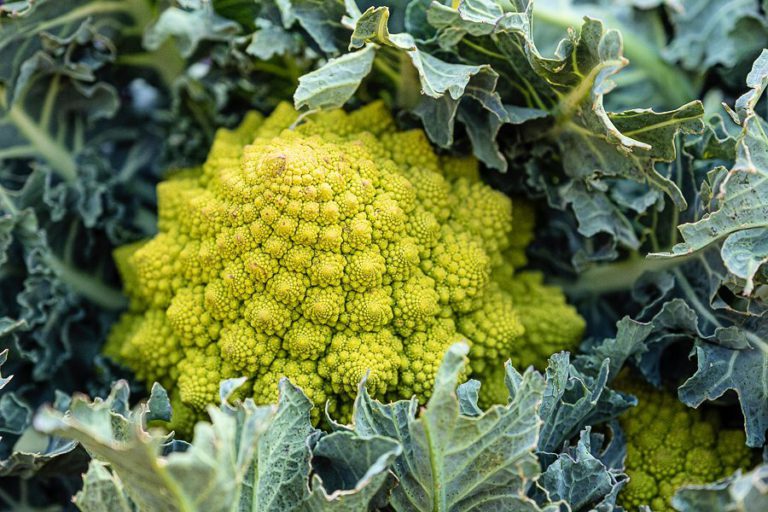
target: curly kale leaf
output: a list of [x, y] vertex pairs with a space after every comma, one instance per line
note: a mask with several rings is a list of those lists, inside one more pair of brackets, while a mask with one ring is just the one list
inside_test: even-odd
[[581, 432], [576, 446], [567, 447], [543, 473], [537, 484], [540, 489], [539, 500], [546, 498], [553, 501], [565, 501], [571, 506], [571, 510], [593, 510], [601, 512], [617, 511], [616, 502], [617, 495], [627, 482], [627, 477], [619, 470], [611, 468], [604, 463], [599, 452], [601, 441], [600, 437], [591, 435], [591, 429], [588, 427]]
[[[71, 2], [39, 1], [9, 17], [0, 17], [0, 291], [0, 346], [11, 348], [10, 366], [16, 377], [6, 393], [0, 419], [0, 428], [16, 437], [24, 433], [33, 411], [41, 402], [54, 400], [57, 388], [68, 394], [78, 389], [100, 393], [109, 387], [113, 372], [98, 354], [114, 312], [124, 306], [110, 255], [113, 244], [130, 240], [153, 230], [154, 214], [149, 213], [154, 197], [152, 186], [163, 137], [155, 122], [154, 101], [158, 89], [119, 71], [118, 57], [129, 60], [144, 55], [134, 34], [146, 20], [146, 4], [141, 0], [121, 1], [79, 1]], [[5, 465], [4, 472], [28, 472], [24, 465], [15, 464], [16, 471]], [[2, 458], [10, 456], [11, 443], [6, 443], [0, 451]]]
[[[280, 101], [288, 100], [298, 84], [298, 79], [320, 59], [338, 53], [327, 46], [337, 47], [340, 21], [345, 12], [342, 2], [292, 2], [268, 0], [256, 2], [216, 1], [209, 2], [178, 2], [173, 5], [162, 5], [157, 20], [152, 21], [144, 35], [143, 43], [154, 54], [169, 65], [159, 69], [168, 88], [169, 104], [158, 123], [169, 131], [164, 141], [164, 159], [171, 168], [198, 165], [204, 160], [218, 127], [232, 127], [241, 121], [244, 112], [255, 108], [265, 112], [271, 111]], [[321, 49], [320, 45], [329, 48], [328, 54]], [[186, 61], [178, 56], [179, 51], [186, 56]], [[310, 26], [313, 31], [311, 35], [305, 28]]]

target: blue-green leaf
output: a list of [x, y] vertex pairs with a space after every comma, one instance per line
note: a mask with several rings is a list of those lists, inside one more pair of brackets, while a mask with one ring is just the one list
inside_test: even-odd
[[577, 445], [559, 454], [553, 463], [548, 466], [536, 484], [546, 492], [548, 499], [555, 501], [563, 501], [569, 504], [573, 511], [601, 510], [608, 511], [613, 510], [619, 492], [627, 481], [625, 477], [612, 471], [593, 455], [590, 437], [591, 430], [588, 428], [581, 432]]
[[673, 506], [680, 512], [706, 512], [737, 511], [760, 511], [768, 509], [768, 465], [763, 464], [746, 473], [738, 472], [732, 476], [722, 481], [704, 485], [694, 486], [686, 486], [677, 492], [672, 499]]
[[525, 495], [539, 471], [534, 451], [537, 443], [539, 422], [536, 411], [542, 397], [543, 379], [531, 369], [517, 379], [509, 404], [505, 406], [495, 406], [476, 417], [461, 416], [456, 390], [459, 373], [465, 363], [466, 345], [458, 344], [450, 348], [439, 370], [432, 396], [425, 410], [417, 417], [416, 400], [382, 404], [371, 399], [366, 390], [362, 389], [355, 404], [354, 427], [360, 435], [385, 435], [397, 440], [403, 445], [403, 452], [394, 463], [393, 471], [400, 481], [392, 492], [391, 505], [396, 511], [468, 510], [537, 510], [536, 505]]
[[537, 449], [542, 452], [556, 453], [566, 441], [577, 435], [586, 426], [598, 424], [617, 417], [620, 413], [637, 403], [633, 397], [614, 391], [607, 387], [609, 375], [609, 361], [605, 359], [594, 374], [583, 373], [570, 363], [570, 356], [566, 351], [551, 356], [546, 373], [546, 384], [539, 413], [543, 423]]
[[669, 9], [670, 20], [674, 28], [674, 37], [664, 52], [665, 57], [672, 61], [678, 61], [686, 68], [694, 70], [706, 69], [718, 64], [728, 67], [733, 67], [745, 58], [751, 58], [764, 45], [764, 41], [768, 34], [768, 26], [757, 2], [753, 0], [677, 0], [678, 8]]
[[349, 432], [335, 432], [320, 439], [312, 450], [313, 484], [313, 491], [305, 506], [306, 510], [322, 512], [338, 512], [345, 511], [354, 512], [368, 509], [378, 501], [377, 505], [381, 507], [385, 506], [387, 495], [383, 492], [394, 480], [389, 470], [395, 460], [402, 452], [401, 444], [390, 438], [381, 436], [361, 437]]
[[224, 41], [240, 31], [239, 24], [217, 15], [210, 4], [205, 3], [192, 10], [188, 10], [172, 7], [164, 10], [156, 23], [144, 33], [144, 45], [150, 49], [158, 49], [168, 38], [173, 38], [183, 56], [190, 57], [202, 41]]
[[304, 75], [299, 80], [299, 85], [294, 94], [294, 104], [297, 109], [307, 107], [311, 110], [327, 108], [337, 108], [343, 106], [351, 97], [358, 88], [362, 80], [370, 71], [375, 55], [375, 47], [370, 45], [358, 51], [330, 60], [319, 69]]

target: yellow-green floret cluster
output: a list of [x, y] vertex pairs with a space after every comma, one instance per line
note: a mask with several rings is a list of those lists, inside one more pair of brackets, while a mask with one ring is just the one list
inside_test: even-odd
[[532, 234], [532, 211], [524, 205], [514, 209], [510, 199], [481, 182], [475, 159], [437, 157], [421, 130], [397, 131], [384, 105], [376, 102], [349, 115], [340, 110], [314, 116], [294, 127], [298, 113], [283, 104], [267, 119], [251, 113], [236, 131], [220, 130], [203, 168], [179, 172], [158, 186], [159, 233], [150, 240], [120, 248], [115, 255], [132, 308], [114, 328], [105, 351], [134, 370], [147, 383], [158, 381], [171, 390], [175, 406], [188, 408], [181, 416], [187, 424], [208, 403], [217, 403], [220, 379], [244, 375], [250, 378], [252, 396], [260, 403], [276, 401], [279, 378], [288, 377], [318, 405], [330, 400], [331, 411], [343, 417], [349, 412], [359, 382], [368, 373], [369, 392], [382, 399], [428, 398], [437, 368], [448, 346], [464, 338], [471, 344], [471, 372], [481, 378], [486, 371], [497, 378], [486, 385], [485, 401], [504, 400], [501, 368], [505, 360], [542, 366], [552, 352], [576, 347], [585, 325], [557, 288], [545, 286], [539, 274], [514, 272], [524, 261], [524, 249]]
[[655, 512], [673, 512], [670, 499], [681, 486], [708, 483], [728, 476], [738, 469], [748, 467], [752, 456], [742, 429], [732, 429], [720, 428], [719, 415], [703, 413], [699, 410], [688, 408], [672, 394], [654, 389], [646, 384], [621, 382], [620, 388], [637, 396], [639, 405], [620, 417], [622, 427], [627, 437], [626, 471], [630, 480], [619, 496], [619, 503], [628, 510], [637, 510], [642, 505], [647, 505]]

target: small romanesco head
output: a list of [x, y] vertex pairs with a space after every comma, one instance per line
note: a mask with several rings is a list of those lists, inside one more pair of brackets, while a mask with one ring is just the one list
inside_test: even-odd
[[532, 211], [524, 206], [518, 214], [509, 198], [481, 182], [475, 158], [438, 157], [421, 130], [399, 132], [383, 103], [375, 103], [348, 115], [341, 110], [318, 114], [291, 130], [298, 114], [285, 103], [266, 119], [250, 114], [237, 130], [220, 130], [203, 167], [179, 172], [158, 186], [159, 232], [153, 239], [117, 249], [115, 256], [132, 308], [114, 328], [106, 352], [136, 371], [149, 384], [156, 380], [171, 388], [176, 405], [184, 404], [184, 425], [209, 402], [216, 402], [218, 380], [243, 375], [250, 377], [256, 402], [276, 401], [279, 378], [288, 377], [320, 405], [328, 400], [337, 414], [348, 415], [359, 381], [366, 376], [370, 392], [378, 398], [428, 397], [443, 353], [456, 340], [467, 339], [471, 345], [471, 372], [479, 378], [511, 357], [514, 364], [544, 366], [551, 352], [574, 348], [583, 333], [583, 322], [557, 289], [543, 285], [539, 275], [516, 273], [533, 230]]
[[629, 510], [638, 510], [640, 506], [647, 505], [655, 512], [673, 512], [670, 499], [681, 486], [704, 484], [729, 476], [738, 469], [749, 467], [752, 457], [742, 430], [721, 428], [718, 415], [703, 413], [699, 410], [688, 408], [671, 393], [654, 389], [647, 384], [630, 380], [623, 376], [617, 383], [618, 388], [638, 396], [638, 406], [621, 416], [621, 425], [627, 437], [626, 471], [630, 480], [619, 496], [619, 504]]

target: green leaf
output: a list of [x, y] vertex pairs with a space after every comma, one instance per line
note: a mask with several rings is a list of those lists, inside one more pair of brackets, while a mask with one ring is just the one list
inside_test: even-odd
[[304, 75], [299, 80], [299, 85], [294, 94], [294, 104], [297, 110], [307, 106], [311, 110], [327, 108], [337, 108], [343, 106], [352, 96], [359, 86], [362, 80], [370, 71], [375, 55], [374, 45], [369, 45], [361, 50], [330, 60], [319, 69]]
[[704, 401], [716, 401], [731, 389], [737, 396], [743, 417], [748, 446], [763, 446], [768, 425], [768, 383], [757, 376], [768, 375], [768, 324], [764, 318], [765, 310], [757, 307], [755, 312], [736, 310], [718, 296], [726, 271], [719, 259], [716, 249], [697, 253], [670, 270], [641, 279], [636, 287], [651, 289], [636, 299], [643, 301], [644, 308], [636, 319], [624, 318], [617, 325], [617, 335], [591, 347], [587, 354], [577, 357], [576, 364], [585, 373], [594, 374], [597, 366], [611, 359], [611, 376], [626, 362], [632, 363], [649, 382], [658, 385], [662, 384], [662, 359], [670, 347], [677, 345], [688, 351], [692, 343], [691, 358], [696, 360], [696, 371], [691, 375], [682, 368], [675, 371], [679, 378], [687, 378], [678, 390], [679, 399], [690, 407], [699, 407]]
[[[753, 289], [753, 278], [759, 266], [762, 240], [759, 236], [768, 226], [768, 139], [765, 122], [754, 114], [750, 114], [746, 119], [737, 144], [737, 156], [735, 164], [725, 177], [712, 187], [717, 191], [714, 207], [710, 208], [708, 214], [696, 222], [681, 224], [679, 229], [684, 241], [674, 246], [670, 252], [651, 254], [655, 258], [685, 256], [724, 240], [721, 255], [727, 267], [747, 281], [743, 292], [748, 295]], [[744, 250], [750, 251], [754, 254], [744, 259]], [[735, 235], [735, 240], [728, 241]]]
[[740, 328], [734, 327], [721, 329], [718, 334], [720, 344], [702, 341], [696, 345], [697, 372], [679, 388], [679, 398], [690, 407], [699, 407], [704, 401], [717, 399], [730, 390], [736, 391], [744, 418], [748, 446], [758, 447], [763, 445], [768, 427], [768, 381], [761, 376], [768, 375], [768, 344], [765, 340], [768, 333], [766, 326], [758, 323]]
[[[35, 419], [35, 427], [42, 432], [68, 437], [81, 443], [94, 458], [109, 463], [113, 473], [122, 482], [126, 494], [142, 510], [201, 510], [220, 511], [229, 510], [232, 503], [237, 502], [237, 494], [256, 453], [255, 443], [277, 412], [271, 407], [257, 408], [247, 404], [239, 418], [220, 410], [211, 408], [213, 424], [201, 423], [196, 426], [194, 440], [186, 452], [170, 454], [166, 459], [159, 456], [159, 448], [166, 438], [156, 434], [149, 435], [144, 429], [144, 419], [148, 409], [145, 404], [124, 416], [119, 411], [123, 408], [115, 406], [127, 398], [127, 383], [117, 384], [108, 400], [91, 402], [83, 397], [74, 397], [70, 411], [66, 415], [48, 408], [41, 411]], [[287, 407], [296, 414], [301, 414], [291, 406]]]
[[343, 17], [346, 13], [346, 6], [344, 0], [292, 0], [288, 2], [276, 2], [279, 3], [290, 3], [290, 15], [286, 16], [288, 8], [283, 9], [284, 21], [296, 19], [301, 26], [310, 36], [322, 51], [328, 54], [335, 54], [341, 51], [345, 43], [348, 32], [341, 22]]
[[562, 187], [561, 192], [564, 203], [570, 205], [578, 222], [578, 232], [585, 236], [592, 237], [601, 233], [608, 233], [623, 246], [630, 248], [638, 248], [640, 244], [631, 221], [627, 217], [615, 204], [608, 195], [604, 193], [597, 187], [589, 189], [582, 182], [574, 181]]
[[231, 36], [240, 32], [240, 27], [237, 23], [216, 14], [212, 6], [207, 3], [203, 3], [193, 10], [189, 10], [173, 7], [164, 10], [158, 19], [144, 34], [143, 44], [151, 50], [158, 50], [168, 38], [174, 40], [182, 56], [189, 58], [203, 41], [227, 41]]
[[[400, 444], [394, 440], [384, 436], [359, 437], [351, 432], [342, 431], [332, 433], [321, 438], [313, 449], [313, 491], [304, 508], [308, 510], [321, 512], [342, 511], [354, 512], [368, 509], [370, 505], [387, 485], [391, 483], [392, 476], [389, 470], [395, 459], [403, 452]], [[386, 500], [378, 505], [383, 507]]]
[[282, 27], [264, 19], [258, 19], [256, 22], [259, 29], [253, 33], [250, 42], [245, 51], [249, 54], [261, 60], [268, 60], [277, 55], [292, 55], [298, 51], [299, 44], [294, 36]]
[[634, 398], [612, 390], [607, 387], [609, 375], [609, 359], [604, 360], [594, 374], [583, 373], [570, 363], [570, 356], [566, 351], [552, 355], [546, 371], [546, 382], [539, 414], [542, 419], [541, 434], [537, 444], [540, 452], [556, 453], [566, 441], [575, 436], [585, 427], [598, 424], [617, 417], [620, 413], [637, 403]]
[[83, 488], [74, 496], [73, 501], [82, 512], [134, 512], [136, 508], [124, 489], [121, 481], [109, 470], [107, 465], [97, 460], [91, 460], [87, 472], [83, 478]]
[[751, 293], [754, 287], [754, 278], [761, 266], [768, 262], [768, 227], [754, 228], [738, 231], [727, 237], [723, 243], [721, 252], [725, 265], [732, 274], [745, 281], [744, 291], [745, 295]]
[[607, 28], [618, 30], [622, 34], [624, 54], [629, 61], [626, 71], [615, 77], [617, 87], [606, 99], [607, 104], [613, 108], [625, 109], [640, 106], [652, 106], [656, 108], [674, 108], [698, 97], [701, 79], [665, 60], [663, 54], [668, 38], [664, 25], [663, 13], [657, 9], [653, 11], [647, 1], [642, 5], [611, 1], [535, 0], [534, 5], [534, 38], [539, 48], [554, 51], [564, 32], [570, 28], [577, 29], [583, 22], [585, 16], [601, 20]]
[[631, 362], [650, 382], [657, 386], [661, 385], [660, 363], [663, 352], [673, 344], [689, 342], [691, 333], [697, 333], [697, 314], [682, 298], [675, 298], [664, 303], [659, 312], [648, 321], [643, 322], [624, 317], [616, 325], [616, 336], [602, 341], [591, 348], [588, 353], [578, 357], [576, 364], [584, 371], [595, 372], [605, 360], [609, 360], [609, 380], [614, 379], [627, 362]]
[[758, 3], [753, 0], [677, 0], [681, 8], [668, 10], [674, 30], [674, 37], [664, 52], [665, 57], [672, 61], [680, 61], [685, 68], [695, 70], [707, 69], [719, 64], [729, 67], [733, 67], [745, 58], [753, 58], [763, 45], [768, 33], [768, 24], [759, 9]]
[[[158, 151], [163, 129], [140, 108], [139, 96], [158, 91], [135, 75], [120, 69], [126, 48], [139, 49], [138, 38], [150, 13], [144, 0], [74, 0], [70, 2], [39, 0], [12, 17], [0, 16], [0, 290], [0, 346], [12, 349], [9, 363], [16, 376], [0, 399], [0, 429], [7, 433], [0, 449], [0, 474], [18, 474], [29, 480], [37, 470], [45, 474], [52, 495], [62, 472], [71, 479], [83, 452], [72, 452], [77, 444], [36, 435], [29, 426], [33, 412], [42, 402], [54, 399], [59, 388], [68, 395], [76, 389], [98, 392], [108, 388], [115, 372], [97, 355], [114, 315], [109, 310], [123, 308], [126, 300], [117, 286], [111, 255], [112, 242], [134, 239], [139, 231], [136, 216], [141, 204], [153, 193], [146, 193], [160, 160]], [[165, 67], [172, 72], [174, 59], [165, 59]]]
[[[400, 444], [392, 439], [375, 435], [363, 437], [347, 430], [326, 435], [311, 427], [310, 412], [313, 405], [301, 391], [284, 379], [279, 384], [280, 396], [277, 406], [257, 406], [249, 399], [235, 405], [223, 402], [220, 408], [209, 407], [210, 422], [197, 422], [192, 442], [181, 452], [162, 431], [146, 428], [147, 421], [165, 414], [168, 407], [166, 393], [156, 385], [149, 400], [129, 411], [129, 393], [126, 381], [117, 382], [107, 400], [92, 400], [76, 395], [67, 413], [48, 407], [40, 411], [35, 419], [35, 427], [42, 432], [77, 440], [93, 458], [81, 490], [74, 500], [86, 512], [104, 510], [159, 510], [192, 512], [241, 511], [365, 511], [373, 503], [379, 503], [393, 482], [388, 469], [402, 450]], [[243, 384], [244, 379], [231, 379], [222, 384], [222, 397], [229, 397], [234, 386]]]
[[[2, 369], [2, 365], [6, 363], [8, 354], [8, 349], [4, 349], [0, 354], [0, 369]], [[0, 390], [4, 388], [7, 384], [14, 376], [3, 377], [0, 373]]]
[[147, 421], [157, 420], [166, 422], [171, 420], [172, 409], [168, 395], [165, 389], [159, 383], [154, 383], [151, 389], [150, 396], [147, 402]]
[[[306, 497], [311, 453], [307, 441], [314, 430], [311, 424], [310, 413], [313, 405], [301, 391], [284, 379], [280, 383], [280, 397], [277, 410], [264, 431], [259, 435], [260, 425], [254, 424], [250, 435], [258, 435], [257, 441], [258, 445], [255, 461], [255, 467], [244, 475], [244, 491], [253, 489], [252, 496], [246, 492], [241, 493], [240, 506], [249, 509], [278, 512], [295, 509]], [[249, 465], [248, 449], [240, 442], [240, 453], [237, 460], [244, 462], [243, 469]], [[245, 439], [246, 444], [253, 441]]]
[[626, 482], [626, 478], [616, 474], [606, 467], [598, 458], [593, 455], [590, 436], [591, 430], [588, 428], [581, 432], [576, 446], [569, 449], [558, 455], [556, 459], [542, 474], [536, 484], [547, 493], [548, 499], [555, 501], [563, 501], [569, 504], [572, 511], [587, 510], [613, 510], [617, 495]]
[[479, 391], [481, 384], [478, 380], [471, 379], [458, 386], [457, 391], [457, 395], [459, 402], [460, 414], [467, 416], [478, 416], [482, 414], [482, 411], [478, 405]]
[[683, 487], [672, 497], [672, 504], [679, 512], [705, 512], [736, 511], [758, 511], [768, 509], [768, 464], [763, 464], [744, 474], [738, 472], [732, 476], [722, 481], [704, 485]]
[[750, 90], [738, 98], [736, 102], [735, 108], [740, 117], [742, 123], [750, 113], [754, 112], [757, 103], [768, 85], [768, 50], [763, 50], [760, 55], [754, 62], [752, 68], [746, 78], [746, 84]]
[[389, 9], [385, 7], [370, 8], [357, 20], [350, 44], [350, 48], [357, 48], [366, 43], [373, 42], [390, 46], [406, 52], [419, 75], [422, 93], [432, 98], [440, 98], [447, 94], [453, 100], [457, 100], [464, 94], [471, 79], [480, 73], [489, 73], [495, 75], [490, 66], [485, 64], [476, 66], [452, 63], [444, 61], [426, 52], [419, 50], [413, 37], [408, 33], [390, 34], [387, 25], [389, 17]]
[[392, 491], [391, 506], [397, 511], [470, 510], [536, 510], [535, 504], [526, 497], [526, 492], [539, 471], [535, 453], [539, 423], [536, 411], [542, 396], [543, 378], [530, 369], [523, 375], [516, 374], [516, 385], [509, 404], [505, 406], [495, 406], [477, 417], [461, 416], [456, 390], [459, 374], [465, 364], [466, 345], [458, 344], [450, 348], [438, 372], [432, 397], [420, 415], [416, 417], [417, 405], [414, 400], [385, 404], [372, 400], [363, 387], [355, 403], [354, 426], [359, 435], [384, 435], [398, 440], [403, 445], [403, 454], [396, 460], [393, 470], [400, 482]]

